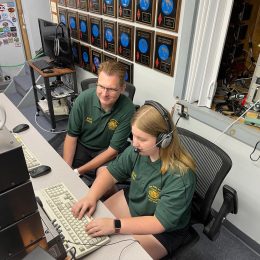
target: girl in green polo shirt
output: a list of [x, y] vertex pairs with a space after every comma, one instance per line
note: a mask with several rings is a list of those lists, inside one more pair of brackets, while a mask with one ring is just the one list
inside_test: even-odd
[[191, 211], [191, 203], [196, 183], [194, 171], [195, 167], [194, 162], [190, 155], [186, 152], [180, 144], [177, 132], [169, 112], [161, 105], [154, 101], [146, 101], [144, 105], [136, 112], [132, 120], [133, 146], [127, 148], [125, 151], [106, 167], [99, 168], [97, 177], [88, 194], [73, 206], [72, 211], [74, 216], [81, 219], [84, 214], [92, 215], [96, 208], [97, 201], [115, 184], [130, 178], [131, 182], [129, 190], [125, 191], [121, 190], [105, 201], [105, 204], [117, 219], [107, 218], [98, 218], [90, 222], [86, 227], [86, 232], [94, 237], [116, 233], [127, 234], [132, 234], [150, 255], [154, 259], [159, 259], [167, 255], [172, 255], [176, 249], [181, 245], [183, 237], [187, 234]]

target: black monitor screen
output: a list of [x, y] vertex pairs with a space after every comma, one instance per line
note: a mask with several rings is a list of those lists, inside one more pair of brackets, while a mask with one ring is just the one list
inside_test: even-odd
[[73, 66], [73, 62], [71, 46], [70, 34], [68, 28], [62, 23], [57, 24], [52, 22], [41, 19], [38, 19], [40, 33], [43, 51], [45, 55], [50, 57], [51, 60], [53, 60], [54, 64], [61, 67], [69, 67]]

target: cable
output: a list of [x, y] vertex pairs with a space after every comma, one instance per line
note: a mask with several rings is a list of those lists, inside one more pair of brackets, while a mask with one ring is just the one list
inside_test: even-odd
[[260, 102], [260, 99], [259, 99], [252, 105], [242, 114], [233, 122], [224, 129], [224, 131], [222, 131], [219, 135], [213, 142], [215, 145], [216, 143], [221, 136], [232, 126], [250, 110], [259, 102]]
[[138, 242], [140, 244], [138, 240], [133, 240], [133, 242], [126, 246], [122, 249], [119, 256], [119, 260], [121, 259], [121, 256], [124, 250], [128, 247], [136, 242]]
[[256, 162], [257, 161], [260, 159], [260, 157], [259, 155], [257, 159], [254, 159], [252, 156], [255, 152], [258, 145], [259, 143], [260, 145], [260, 141], [258, 141], [255, 145], [255, 146], [251, 154], [250, 153], [250, 158], [251, 160]]
[[40, 125], [37, 121], [36, 117], [37, 119], [37, 111], [35, 114], [35, 122], [38, 127], [42, 130], [49, 133], [58, 134], [67, 132], [67, 130], [62, 130], [57, 132], [53, 131], [46, 130], [46, 129], [41, 126]]

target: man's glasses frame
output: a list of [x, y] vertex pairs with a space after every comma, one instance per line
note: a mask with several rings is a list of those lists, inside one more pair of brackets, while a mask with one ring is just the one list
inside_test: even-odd
[[98, 86], [101, 90], [106, 91], [109, 93], [116, 93], [121, 89], [119, 88], [107, 88], [99, 84], [97, 84], [97, 88]]

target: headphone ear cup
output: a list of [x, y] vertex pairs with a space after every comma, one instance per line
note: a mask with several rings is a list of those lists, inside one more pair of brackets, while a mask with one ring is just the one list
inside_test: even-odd
[[163, 148], [163, 149], [168, 147], [170, 144], [172, 140], [173, 135], [171, 134], [160, 133], [158, 137], [157, 138], [157, 147], [162, 148]]

